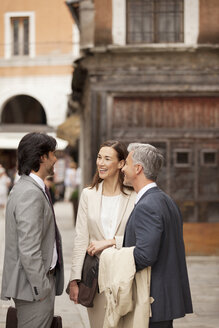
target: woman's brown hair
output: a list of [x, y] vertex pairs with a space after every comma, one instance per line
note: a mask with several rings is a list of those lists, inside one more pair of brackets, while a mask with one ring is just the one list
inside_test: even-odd
[[[110, 147], [114, 149], [116, 151], [117, 155], [119, 161], [124, 160], [127, 158], [128, 154], [127, 148], [125, 144], [121, 142], [114, 140], [107, 140], [100, 146], [99, 150], [103, 147]], [[92, 182], [90, 186], [91, 189], [95, 187], [98, 189], [99, 183], [103, 181], [99, 176], [98, 170], [96, 170], [96, 172], [93, 178]], [[122, 193], [126, 194], [124, 190], [125, 187], [123, 183], [124, 179], [124, 176], [121, 170], [120, 170], [119, 174], [119, 178], [118, 178], [120, 186]]]

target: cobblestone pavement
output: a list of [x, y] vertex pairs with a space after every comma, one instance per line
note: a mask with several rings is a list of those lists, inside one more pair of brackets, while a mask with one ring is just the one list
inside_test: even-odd
[[[179, 319], [174, 321], [174, 328], [219, 328], [219, 257], [199, 257], [188, 257], [187, 260], [193, 303], [194, 309], [194, 314], [188, 315], [184, 318]], [[72, 243], [74, 236], [74, 226], [72, 208], [70, 203], [59, 202], [55, 204], [55, 209], [58, 225], [62, 235], [65, 266], [65, 285], [68, 281], [70, 272], [71, 260]], [[87, 313], [86, 309], [79, 305], [75, 305], [69, 300], [68, 295], [64, 292], [62, 296], [56, 297], [55, 314], [62, 315], [63, 324], [63, 328], [89, 328]], [[0, 286], [1, 282], [4, 250], [4, 217], [2, 212], [0, 212]], [[13, 301], [0, 301], [0, 328], [4, 328], [7, 308], [11, 305], [13, 305]]]

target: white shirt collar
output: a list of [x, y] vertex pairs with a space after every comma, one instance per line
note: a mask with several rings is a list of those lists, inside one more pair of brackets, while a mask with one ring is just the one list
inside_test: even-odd
[[150, 183], [143, 187], [138, 193], [136, 197], [135, 203], [136, 205], [145, 192], [152, 188], [157, 186], [158, 185], [154, 182], [152, 183]]
[[30, 173], [29, 176], [34, 179], [43, 190], [45, 193], [45, 183], [44, 182], [40, 177], [33, 173]]

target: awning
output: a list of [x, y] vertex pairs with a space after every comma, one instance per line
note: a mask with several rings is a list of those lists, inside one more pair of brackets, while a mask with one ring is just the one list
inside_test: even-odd
[[65, 120], [65, 122], [58, 126], [57, 131], [57, 137], [61, 138], [68, 141], [69, 145], [74, 146], [75, 146], [76, 141], [79, 139], [80, 133], [80, 117], [78, 114], [74, 114]]
[[[15, 132], [17, 133], [9, 132], [0, 132], [0, 149], [17, 149], [20, 141], [25, 134], [27, 134], [27, 132]], [[68, 142], [62, 139], [56, 137], [56, 133], [54, 132], [50, 133], [52, 132], [46, 134], [50, 135], [56, 139], [57, 143], [57, 148], [58, 150], [62, 150], [66, 148], [68, 144]]]

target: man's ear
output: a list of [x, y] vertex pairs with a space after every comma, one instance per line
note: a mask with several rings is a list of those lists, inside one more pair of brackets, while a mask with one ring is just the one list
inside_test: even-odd
[[40, 163], [42, 163], [47, 159], [47, 155], [45, 154], [41, 156], [40, 159]]
[[138, 164], [136, 164], [136, 173], [137, 175], [141, 173], [143, 169], [142, 165]]

